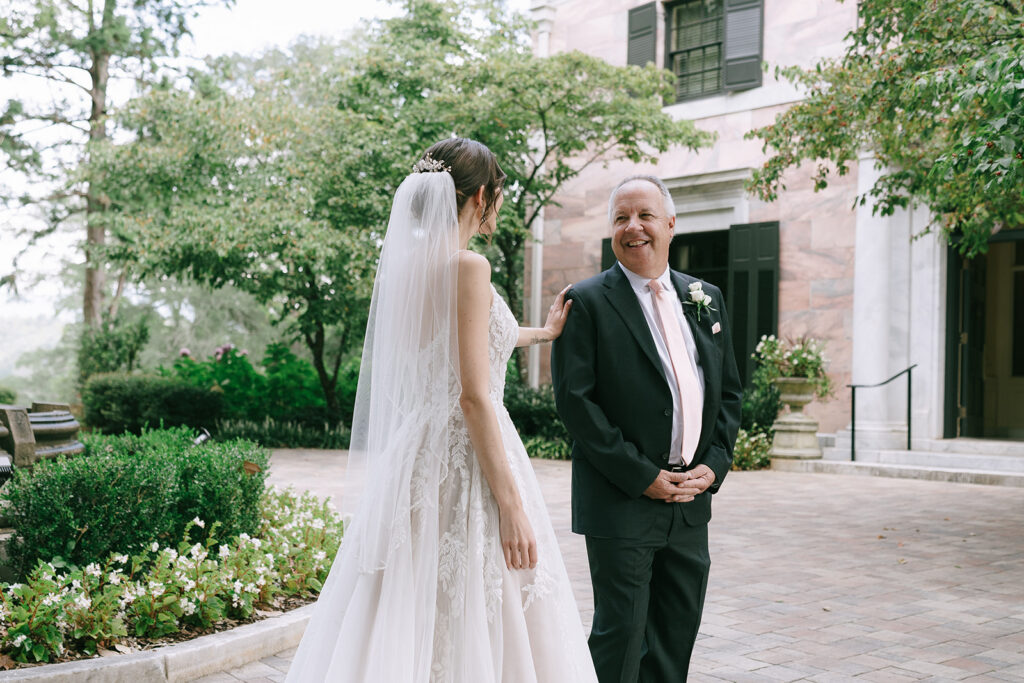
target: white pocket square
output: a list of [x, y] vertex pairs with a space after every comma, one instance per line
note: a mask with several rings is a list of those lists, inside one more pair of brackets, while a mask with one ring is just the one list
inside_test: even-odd
[[712, 333], [714, 334], [718, 334], [721, 330], [721, 326], [719, 322], [715, 322], [712, 326]]

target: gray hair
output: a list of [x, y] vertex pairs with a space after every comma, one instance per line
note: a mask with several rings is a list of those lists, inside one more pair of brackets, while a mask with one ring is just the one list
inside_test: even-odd
[[608, 209], [608, 220], [610, 225], [614, 222], [613, 209], [616, 196], [619, 190], [626, 184], [635, 181], [646, 181], [656, 186], [663, 198], [665, 211], [669, 217], [674, 217], [676, 213], [674, 202], [668, 189], [664, 182], [656, 176], [643, 174], [638, 174], [627, 177], [619, 182], [612, 191], [609, 198]]

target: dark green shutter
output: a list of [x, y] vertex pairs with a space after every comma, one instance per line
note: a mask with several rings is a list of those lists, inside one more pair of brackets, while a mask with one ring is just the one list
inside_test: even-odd
[[725, 0], [725, 28], [723, 78], [723, 90], [743, 90], [761, 86], [762, 80], [763, 0]]
[[642, 66], [655, 61], [655, 44], [657, 13], [655, 2], [651, 3], [629, 10], [628, 17], [628, 39], [627, 64]]
[[749, 382], [754, 366], [751, 356], [761, 336], [777, 334], [778, 323], [779, 241], [779, 222], [766, 222], [729, 226], [729, 285], [727, 293], [727, 305], [732, 325], [732, 334], [737, 363], [744, 383]]

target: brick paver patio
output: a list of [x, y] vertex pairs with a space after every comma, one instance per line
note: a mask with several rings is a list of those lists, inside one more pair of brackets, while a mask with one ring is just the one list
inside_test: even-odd
[[[851, 476], [763, 471], [732, 473], [716, 499], [711, 531], [712, 570], [703, 622], [691, 669], [690, 681], [1024, 681], [1024, 492], [1017, 488]], [[564, 462], [534, 461], [574, 585], [585, 626], [589, 628], [593, 606], [583, 540], [569, 532], [569, 464]], [[326, 452], [278, 451], [273, 458], [271, 480], [326, 495], [337, 495], [344, 457]], [[282, 681], [293, 651], [285, 651], [243, 668], [203, 678], [202, 683]]]

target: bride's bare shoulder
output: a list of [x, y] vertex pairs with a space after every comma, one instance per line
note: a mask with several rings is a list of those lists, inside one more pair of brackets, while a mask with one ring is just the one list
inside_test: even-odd
[[488, 260], [480, 254], [469, 250], [461, 250], [456, 253], [456, 258], [460, 280], [476, 281], [483, 279], [489, 282], [490, 278], [491, 268]]

